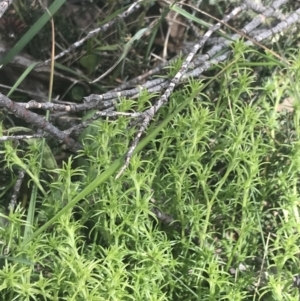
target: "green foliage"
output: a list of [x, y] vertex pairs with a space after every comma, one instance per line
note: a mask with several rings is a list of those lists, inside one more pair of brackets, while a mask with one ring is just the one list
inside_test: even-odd
[[[222, 67], [224, 71], [218, 83], [220, 94], [213, 104], [207, 97], [198, 82], [191, 82], [171, 96], [170, 103], [157, 116], [123, 176], [116, 181], [113, 176], [122, 163], [121, 159], [130, 142], [132, 131], [125, 131], [130, 122], [126, 116], [114, 121], [102, 120], [94, 123], [84, 137], [85, 149], [77, 158], [71, 158], [59, 168], [43, 167], [52, 179], [36, 180], [39, 144], [31, 144], [23, 155], [7, 141], [4, 151], [7, 167], [25, 168], [35, 184], [45, 191], [38, 195], [33, 224], [29, 225], [24, 221], [26, 212], [20, 207], [7, 215], [3, 213], [0, 231], [2, 253], [0, 275], [0, 294], [3, 300], [234, 300], [257, 300], [261, 298], [276, 300], [297, 300], [298, 292], [291, 289], [292, 274], [297, 273], [299, 246], [298, 178], [299, 162], [299, 107], [295, 106], [293, 117], [276, 110], [283, 91], [293, 93], [295, 83], [281, 81], [280, 74], [274, 74], [260, 86], [260, 94], [255, 94], [255, 76], [245, 62], [241, 51], [237, 47], [235, 60]], [[183, 225], [182, 230], [161, 224], [151, 209], [154, 205], [172, 216]], [[153, 96], [142, 92], [137, 105], [145, 108]], [[137, 102], [125, 101], [120, 104], [122, 110], [132, 110]], [[268, 276], [259, 275], [260, 266], [268, 266]], [[291, 77], [297, 78], [298, 69], [293, 66], [289, 69]], [[32, 227], [33, 235], [24, 236], [24, 227]], [[254, 269], [253, 258], [261, 258], [262, 262]], [[79, 158], [84, 158], [84, 164], [75, 165]], [[238, 270], [240, 263], [250, 268]], [[262, 284], [255, 288], [258, 278]], [[199, 245], [195, 244], [195, 237], [199, 238]], [[189, 234], [184, 229], [189, 228]]]
[[[7, 142], [0, 145], [1, 164], [0, 203], [0, 300], [237, 300], [299, 300], [299, 292], [292, 288], [292, 276], [298, 273], [299, 259], [299, 183], [300, 153], [299, 104], [295, 102], [292, 113], [278, 110], [283, 99], [299, 99], [299, 50], [288, 49], [290, 67], [270, 53], [264, 54], [245, 46], [242, 40], [233, 44], [233, 58], [224, 65], [213, 66], [220, 69], [219, 77], [205, 83], [195, 80], [180, 85], [171, 96], [168, 104], [159, 111], [137, 148], [129, 167], [119, 180], [113, 177], [124, 162], [124, 156], [136, 131], [127, 117], [95, 121], [79, 136], [85, 148], [76, 158], [71, 156], [58, 166], [49, 145], [33, 140], [22, 144]], [[87, 76], [78, 75], [88, 83], [102, 61], [101, 51], [121, 50], [117, 46], [103, 45], [95, 38], [88, 43], [83, 56], [77, 60], [87, 71]], [[119, 101], [118, 111], [142, 111], [150, 107], [158, 95], [142, 91], [137, 99]], [[50, 17], [46, 12], [2, 61], [6, 64], [24, 48]], [[8, 212], [9, 192], [16, 182], [15, 174], [21, 169], [26, 171], [26, 187], [21, 188], [20, 203], [14, 211]], [[141, 41], [148, 31], [138, 28], [129, 40], [122, 38], [124, 45], [115, 62], [127, 61], [134, 46], [143, 48]], [[166, 225], [154, 213], [154, 206], [175, 219], [171, 225]], [[207, 27], [208, 23], [174, 5], [174, 11]], [[181, 67], [183, 60], [180, 56], [167, 70], [171, 79]], [[74, 99], [80, 101], [84, 92], [82, 86], [74, 86], [70, 93]], [[65, 1], [55, 0], [50, 8], [54, 14]], [[270, 75], [262, 80], [258, 71], [252, 67], [264, 68]], [[57, 63], [57, 67], [75, 76], [78, 72]], [[15, 84], [14, 89], [19, 85], [31, 70], [31, 65]], [[110, 10], [116, 5], [116, 1], [108, 1]], [[83, 119], [94, 115], [92, 110]]]

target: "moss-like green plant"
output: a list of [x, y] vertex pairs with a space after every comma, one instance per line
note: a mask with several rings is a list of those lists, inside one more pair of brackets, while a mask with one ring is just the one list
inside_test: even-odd
[[[60, 167], [47, 165], [40, 157], [41, 144], [35, 141], [23, 148], [10, 142], [5, 142], [0, 152], [3, 166], [13, 172], [24, 169], [29, 178], [28, 189], [37, 186], [34, 211], [25, 202], [9, 213], [4, 203], [0, 215], [0, 296], [4, 300], [211, 300], [299, 300], [299, 292], [292, 287], [292, 276], [298, 273], [299, 259], [299, 134], [299, 105], [295, 105], [292, 113], [279, 112], [278, 106], [284, 97], [296, 98], [299, 84], [299, 55], [295, 52], [288, 58], [292, 66], [276, 70], [264, 81], [258, 83], [253, 67], [247, 60], [247, 55], [259, 57], [260, 67], [273, 68], [274, 62], [238, 41], [233, 47], [234, 56], [226, 64], [214, 67], [222, 69], [218, 77], [211, 80], [218, 93], [210, 90], [208, 85], [196, 80], [181, 85], [171, 96], [168, 104], [159, 111], [139, 144], [127, 170], [117, 181], [114, 176], [124, 162], [124, 157], [135, 131], [126, 116], [115, 120], [95, 121], [81, 136], [85, 149], [75, 157], [70, 156]], [[138, 100], [121, 101], [118, 110], [130, 111], [148, 108], [156, 95], [142, 92]], [[168, 223], [155, 212], [154, 208], [172, 218], [172, 223]], [[284, 73], [288, 73], [292, 81], [282, 79]], [[178, 69], [179, 61], [171, 68], [170, 73]]]

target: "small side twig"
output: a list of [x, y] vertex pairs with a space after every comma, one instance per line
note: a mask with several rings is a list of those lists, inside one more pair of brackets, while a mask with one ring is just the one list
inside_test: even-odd
[[1, 136], [0, 139], [0, 143], [2, 142], [18, 140], [31, 139], [39, 138], [43, 138], [45, 136], [42, 134], [34, 134], [32, 135], [22, 135], [6, 136]]
[[23, 170], [19, 171], [17, 180], [14, 186], [13, 193], [11, 197], [11, 199], [8, 207], [9, 209], [9, 211], [14, 211], [15, 208], [17, 204], [17, 200], [20, 190], [25, 174], [25, 172], [26, 171]]
[[[54, 61], [64, 56], [82, 45], [86, 41], [99, 34], [99, 33], [107, 31], [113, 25], [118, 21], [124, 19], [131, 14], [140, 8], [140, 3], [144, 0], [138, 0], [132, 4], [126, 11], [120, 14], [110, 21], [102, 26], [93, 30], [88, 33], [85, 37], [71, 45], [69, 48], [63, 51], [54, 57]], [[52, 58], [51, 58], [37, 65], [35, 68], [37, 68], [50, 64], [52, 60]]]
[[1, 18], [11, 4], [12, 4], [13, 0], [4, 0], [0, 2], [0, 18]]
[[[156, 207], [153, 207], [151, 210], [159, 221], [160, 221], [163, 225], [172, 227], [174, 229], [178, 232], [181, 232], [182, 230], [182, 226], [180, 222], [176, 220], [170, 215], [162, 211]], [[200, 245], [200, 239], [197, 237], [193, 237], [191, 238], [193, 243], [198, 246]], [[184, 232], [186, 236], [190, 236], [191, 234], [191, 230], [188, 228], [186, 228], [185, 227]], [[154, 200], [153, 200], [154, 202], [156, 201]]]
[[130, 113], [123, 112], [107, 111], [99, 111], [95, 113], [94, 116], [87, 120], [82, 122], [79, 124], [64, 131], [66, 133], [69, 135], [78, 135], [82, 130], [83, 129], [87, 127], [94, 121], [102, 117], [115, 117], [122, 116], [136, 118], [141, 116], [143, 114], [138, 112]]

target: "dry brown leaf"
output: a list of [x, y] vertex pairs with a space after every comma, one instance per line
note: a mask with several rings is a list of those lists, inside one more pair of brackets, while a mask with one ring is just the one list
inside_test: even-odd
[[294, 109], [294, 99], [290, 97], [287, 98], [286, 97], [282, 103], [278, 105], [276, 110], [277, 112], [286, 111], [292, 112]]
[[[168, 30], [166, 34], [165, 34], [163, 58], [167, 58], [167, 50], [173, 53], [177, 54], [182, 50], [185, 39], [184, 36], [187, 25], [185, 20], [181, 15], [176, 12], [172, 11], [171, 11], [166, 15], [166, 19], [168, 24]], [[163, 1], [159, 1], [159, 3], [161, 7], [165, 7], [166, 5]], [[182, 3], [184, 2], [186, 1], [182, 1]]]

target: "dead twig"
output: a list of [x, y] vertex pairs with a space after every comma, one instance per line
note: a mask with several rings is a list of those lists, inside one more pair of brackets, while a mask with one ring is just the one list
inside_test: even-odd
[[9, 205], [9, 211], [14, 211], [15, 208], [17, 204], [17, 200], [20, 190], [23, 180], [24, 180], [25, 172], [26, 171], [23, 170], [19, 171], [17, 180], [14, 186], [13, 193], [11, 197], [11, 199]]
[[0, 18], [1, 18], [11, 4], [12, 4], [13, 0], [4, 0], [0, 2]]
[[[97, 35], [106, 31], [111, 27], [118, 21], [124, 19], [140, 8], [140, 3], [144, 0], [138, 0], [132, 4], [127, 10], [117, 16], [113, 19], [107, 23], [98, 28], [95, 29], [89, 32], [85, 37], [71, 45], [69, 48], [63, 51], [57, 55], [53, 58], [54, 60], [55, 61], [60, 58], [71, 52], [82, 45], [86, 41]], [[52, 58], [49, 59], [37, 65], [35, 68], [37, 68], [50, 64], [52, 60]]]
[[70, 151], [76, 152], [82, 148], [80, 144], [71, 138], [64, 132], [61, 131], [51, 124], [44, 118], [37, 114], [27, 110], [27, 109], [14, 102], [7, 97], [0, 93], [0, 105], [6, 109], [17, 117], [22, 119], [28, 123], [35, 126], [39, 129], [44, 131], [48, 133], [53, 137], [59, 142], [65, 144]]

